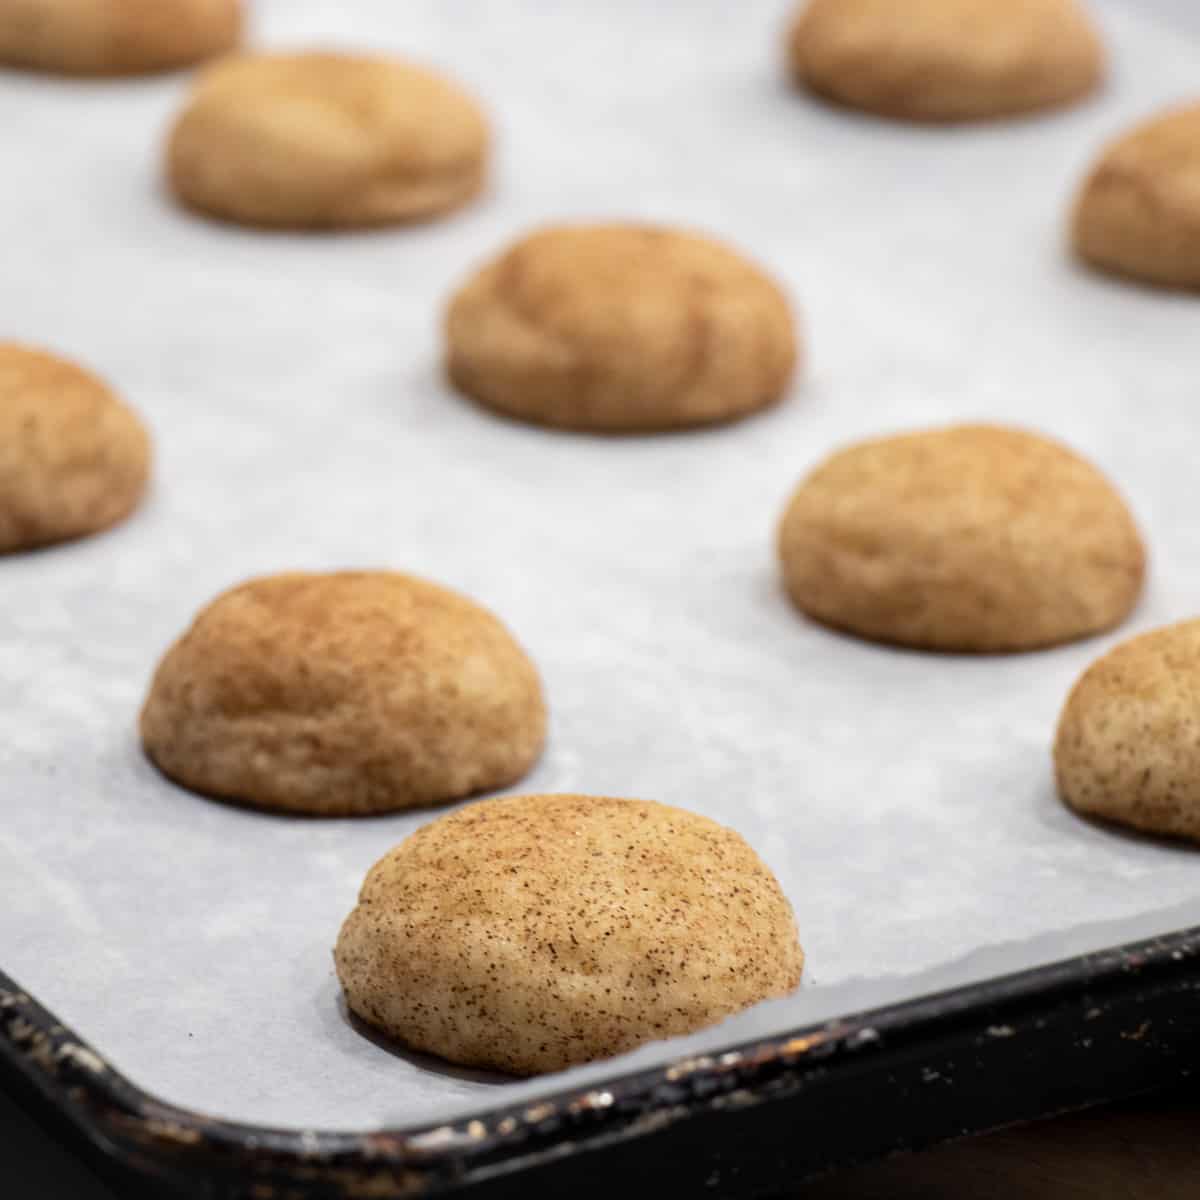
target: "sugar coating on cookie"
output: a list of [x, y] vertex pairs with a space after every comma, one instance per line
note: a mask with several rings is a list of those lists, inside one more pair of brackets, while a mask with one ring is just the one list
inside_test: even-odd
[[446, 323], [448, 377], [460, 391], [492, 410], [533, 423], [582, 431], [639, 432], [696, 426], [738, 418], [775, 402], [784, 394], [796, 366], [797, 344], [792, 313], [782, 290], [759, 269], [723, 244], [695, 235], [633, 223], [549, 228], [528, 235], [476, 274], [451, 300]]
[[548, 1072], [627, 1051], [640, 1044], [701, 1029], [766, 998], [789, 994], [799, 983], [803, 961], [792, 910], [773, 875], [740, 836], [704, 817], [653, 802], [577, 795], [529, 795], [480, 802], [438, 819], [397, 846], [371, 869], [337, 941], [334, 962], [350, 1009], [359, 1017], [413, 1048], [460, 1063], [525, 1075]]
[[927, 649], [967, 652], [1024, 651], [1084, 637], [1117, 625], [1131, 611], [1142, 586], [1145, 554], [1138, 530], [1122, 498], [1096, 468], [1055, 441], [1020, 430], [982, 425], [948, 428], [865, 441], [833, 455], [804, 479], [790, 500], [777, 535], [786, 590], [798, 608], [819, 621], [869, 639]]
[[358, 55], [313, 52], [294, 54], [247, 54], [228, 58], [204, 71], [169, 137], [166, 172], [173, 192], [185, 205], [216, 218], [256, 226], [309, 229], [386, 225], [430, 218], [456, 208], [478, 194], [484, 183], [489, 137], [486, 120], [477, 102], [454, 83], [430, 71], [401, 61]]
[[800, 10], [787, 39], [789, 63], [795, 81], [830, 100], [886, 117], [935, 122], [994, 118], [1055, 107], [1079, 100], [1097, 87], [1105, 72], [1105, 51], [1092, 19], [1078, 0], [812, 0]]
[[1053, 750], [1058, 789], [1063, 800], [1077, 811], [1152, 833], [1200, 840], [1200, 621], [1193, 620], [1149, 632], [1119, 645], [1088, 668], [1072, 689], [1060, 718]]
[[112, 526], [130, 514], [143, 495], [150, 471], [151, 451], [149, 435], [139, 418], [99, 378], [73, 363], [38, 349], [12, 343], [0, 343], [0, 553], [19, 551], [85, 536]]
[[184, 67], [228, 51], [240, 42], [243, 24], [243, 0], [0, 0], [0, 64], [72, 75], [97, 76], [151, 73]]
[[1104, 270], [1160, 286], [1194, 289], [1200, 288], [1200, 109], [1198, 104], [1160, 116], [1133, 129], [1106, 148], [1090, 173], [1077, 200], [1073, 216], [1072, 236], [1076, 252], [1086, 261]]
[[376, 571], [323, 574], [289, 573], [253, 580], [223, 594], [206, 607], [158, 666], [140, 719], [145, 752], [165, 774], [192, 790], [258, 807], [319, 815], [377, 813], [442, 803], [513, 783], [533, 766], [545, 740], [546, 714], [538, 672], [504, 626], [484, 608], [448, 590], [402, 573]]

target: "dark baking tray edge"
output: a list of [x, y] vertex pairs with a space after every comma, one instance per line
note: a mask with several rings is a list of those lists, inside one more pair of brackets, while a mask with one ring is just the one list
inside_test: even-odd
[[1077, 958], [694, 1058], [520, 1106], [499, 1106], [449, 1124], [357, 1134], [275, 1130], [225, 1122], [174, 1107], [142, 1091], [0, 971], [0, 1083], [36, 1096], [57, 1122], [126, 1171], [150, 1177], [194, 1195], [265, 1200], [433, 1195], [466, 1188], [472, 1196], [651, 1194], [651, 1189], [745, 1197], [778, 1193], [815, 1174], [1026, 1120], [1116, 1099], [1187, 1077], [1200, 1057], [1200, 927], [1152, 940]]

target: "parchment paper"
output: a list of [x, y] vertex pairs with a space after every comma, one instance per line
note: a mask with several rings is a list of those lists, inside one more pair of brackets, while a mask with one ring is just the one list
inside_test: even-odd
[[[186, 79], [83, 84], [8, 74], [0, 77], [3, 158], [0, 334], [49, 345], [96, 367], [148, 417], [158, 441], [157, 481], [146, 508], [111, 535], [0, 562], [0, 964], [138, 1082], [171, 1101], [247, 1122], [351, 1128], [432, 1120], [564, 1085], [566, 1077], [496, 1086], [395, 1055], [350, 1028], [340, 1008], [329, 949], [369, 864], [432, 815], [321, 823], [250, 814], [175, 789], [141, 758], [135, 716], [156, 658], [214, 593], [252, 574], [287, 568], [399, 567], [464, 590], [506, 619], [543, 669], [553, 716], [548, 755], [522, 788], [646, 796], [689, 807], [738, 827], [776, 871], [795, 906], [809, 963], [802, 992], [700, 1035], [572, 1074], [575, 1082], [1172, 928], [1200, 921], [1200, 863], [1192, 850], [1132, 838], [1076, 820], [1054, 798], [1048, 753], [1054, 720], [1070, 683], [1112, 641], [1200, 608], [1200, 523], [1196, 522], [1200, 302], [1090, 277], [1062, 253], [1062, 220], [1078, 178], [1102, 142], [1134, 120], [1195, 92], [1200, 47], [1114, 7], [1103, 9], [1117, 61], [1105, 97], [1058, 117], [958, 129], [914, 129], [840, 113], [787, 91], [776, 60], [785, 3], [487, 0], [275, 0], [258, 5], [262, 43], [390, 48], [448, 69], [484, 96], [498, 127], [497, 171], [487, 200], [450, 221], [408, 231], [333, 237], [266, 236], [212, 225], [175, 210], [159, 191], [159, 143]], [[1153, 550], [1147, 597], [1121, 634], [1041, 655], [980, 659], [922, 656], [859, 643], [807, 624], [788, 608], [776, 580], [773, 528], [794, 482], [834, 445], [883, 431], [976, 417], [1022, 423], [1064, 438], [1104, 467], [1129, 494]], [[795, 295], [812, 355], [806, 372], [783, 407], [735, 427], [682, 436], [611, 440], [552, 434], [495, 420], [455, 398], [438, 375], [442, 300], [473, 266], [538, 221], [591, 216], [650, 218], [709, 230], [759, 258]]]

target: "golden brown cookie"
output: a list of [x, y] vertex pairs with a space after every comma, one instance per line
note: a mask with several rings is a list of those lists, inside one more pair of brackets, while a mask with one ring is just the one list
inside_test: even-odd
[[0, 64], [74, 75], [132, 75], [181, 68], [228, 51], [240, 41], [243, 22], [242, 0], [0, 0]]
[[630, 1050], [640, 1044], [701, 1029], [757, 1002], [790, 993], [799, 983], [803, 960], [791, 907], [771, 872], [739, 835], [703, 817], [653, 802], [572, 795], [530, 795], [480, 802], [434, 821], [396, 847], [371, 869], [336, 944], [335, 961], [349, 1007], [358, 1016], [411, 1047], [460, 1063], [525, 1075], [552, 1071]]
[[442, 803], [518, 781], [538, 759], [545, 737], [546, 715], [538, 672], [502, 624], [484, 609], [451, 591], [403, 574], [379, 571], [324, 574], [292, 573], [257, 579], [226, 592], [205, 608], [159, 664], [140, 721], [145, 752], [165, 774], [194, 791], [269, 809], [320, 815], [379, 813]]
[[637, 432], [697, 426], [740, 417], [778, 401], [789, 384], [798, 352], [787, 298], [767, 276], [725, 246], [705, 238], [647, 226], [611, 225], [548, 228], [525, 238], [473, 277], [452, 300], [447, 316], [447, 372], [458, 389], [486, 407], [526, 421], [582, 431]]
[[1123, 643], [1091, 665], [1072, 689], [1060, 718], [1053, 752], [1058, 786], [1062, 799], [1076, 811], [1154, 833], [1200, 840], [1200, 621], [1192, 620], [1148, 633]]
[[1076, 0], [811, 0], [800, 12], [789, 33], [788, 52], [794, 80], [832, 101], [887, 117], [934, 122], [995, 118], [1059, 106], [1078, 100], [1095, 89], [1105, 73], [1105, 55], [1099, 35], [1085, 8]]
[[1077, 254], [1098, 268], [1158, 285], [1196, 289], [1200, 284], [1200, 104], [1161, 116], [1130, 131], [1105, 150], [1083, 187], [1074, 211], [1073, 238]]
[[400, 61], [332, 53], [305, 53], [289, 55], [241, 55], [226, 59], [203, 72], [169, 139], [167, 168], [170, 187], [185, 205], [211, 216], [246, 225], [304, 229], [374, 226], [431, 218], [460, 206], [479, 192], [484, 182], [489, 134], [478, 104], [456, 85], [431, 72]]
[[151, 453], [149, 434], [136, 415], [98, 378], [76, 365], [42, 351], [11, 343], [0, 343], [0, 553], [32, 548], [96, 533], [124, 519], [137, 505], [148, 481]]
[[1026, 651], [1084, 637], [1116, 625], [1131, 611], [1142, 586], [1145, 553], [1135, 523], [1120, 496], [1094, 467], [1057, 443], [1031, 433], [990, 426], [962, 426], [866, 441], [835, 454], [805, 478], [791, 499], [779, 530], [778, 543], [787, 590], [797, 607], [819, 621], [870, 639], [928, 649], [967, 652]]

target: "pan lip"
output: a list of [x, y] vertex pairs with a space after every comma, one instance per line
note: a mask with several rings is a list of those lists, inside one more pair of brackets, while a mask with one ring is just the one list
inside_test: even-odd
[[30, 1086], [96, 1148], [143, 1173], [287, 1179], [303, 1193], [340, 1196], [433, 1194], [533, 1166], [572, 1153], [627, 1142], [720, 1108], [771, 1104], [795, 1096], [815, 1074], [826, 1075], [873, 1058], [880, 1061], [953, 1038], [1015, 1037], [1023, 1026], [1044, 1025], [1048, 1014], [1074, 1009], [1085, 1022], [1120, 1001], [1158, 990], [1190, 995], [1200, 989], [1200, 925], [1176, 932], [927, 995], [642, 1070], [615, 1074], [585, 1088], [568, 1088], [526, 1103], [493, 1105], [447, 1122], [358, 1132], [276, 1128], [221, 1120], [167, 1102], [142, 1089], [7, 975], [0, 970], [0, 1067]]

